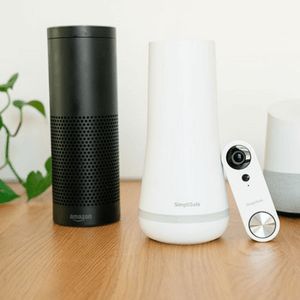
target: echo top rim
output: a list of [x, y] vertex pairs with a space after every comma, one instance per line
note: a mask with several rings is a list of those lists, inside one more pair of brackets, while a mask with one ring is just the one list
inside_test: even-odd
[[51, 27], [47, 28], [47, 35], [48, 39], [71, 38], [108, 38], [115, 39], [116, 37], [116, 28], [114, 27], [100, 26], [89, 26], [82, 25], [78, 26], [65, 26]]

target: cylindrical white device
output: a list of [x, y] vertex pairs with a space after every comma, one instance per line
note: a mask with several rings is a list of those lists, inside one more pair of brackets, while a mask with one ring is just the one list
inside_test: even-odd
[[213, 240], [221, 236], [227, 228], [229, 217], [229, 211], [224, 178], [221, 165], [218, 136], [216, 76], [215, 50], [214, 41], [200, 40], [184, 40], [186, 41], [152, 42], [149, 46], [149, 73], [148, 116], [147, 146], [139, 210], [139, 219], [142, 230], [148, 237], [161, 242], [176, 244], [192, 244], [201, 243]]
[[278, 102], [269, 107], [266, 145], [265, 158], [264, 175], [277, 211], [282, 212], [300, 214], [300, 161], [299, 157], [300, 149], [300, 100], [289, 100]]

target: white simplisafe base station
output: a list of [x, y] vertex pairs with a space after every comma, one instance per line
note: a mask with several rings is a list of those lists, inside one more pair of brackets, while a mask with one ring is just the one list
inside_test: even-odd
[[176, 244], [195, 244], [211, 241], [221, 236], [227, 228], [229, 217], [229, 211], [224, 178], [222, 170], [218, 140], [217, 99], [215, 53], [214, 41], [205, 40], [188, 40], [184, 41], [158, 42], [150, 43], [149, 52], [149, 86], [147, 147], [139, 209], [139, 219], [141, 228], [146, 235], [155, 240], [162, 242]]

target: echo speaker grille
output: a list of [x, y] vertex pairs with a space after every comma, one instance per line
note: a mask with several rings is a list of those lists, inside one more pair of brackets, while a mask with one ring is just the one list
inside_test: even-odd
[[54, 203], [66, 206], [95, 206], [104, 205], [119, 201], [119, 156], [118, 133], [118, 115], [110, 115], [108, 116], [51, 116], [51, 136], [52, 158], [53, 200]]

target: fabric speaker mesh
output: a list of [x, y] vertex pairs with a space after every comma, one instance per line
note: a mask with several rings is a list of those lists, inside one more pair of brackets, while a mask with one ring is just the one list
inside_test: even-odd
[[264, 175], [273, 201], [275, 206], [276, 210], [282, 212], [300, 214], [300, 174], [295, 174], [275, 172], [266, 170], [264, 170]]

